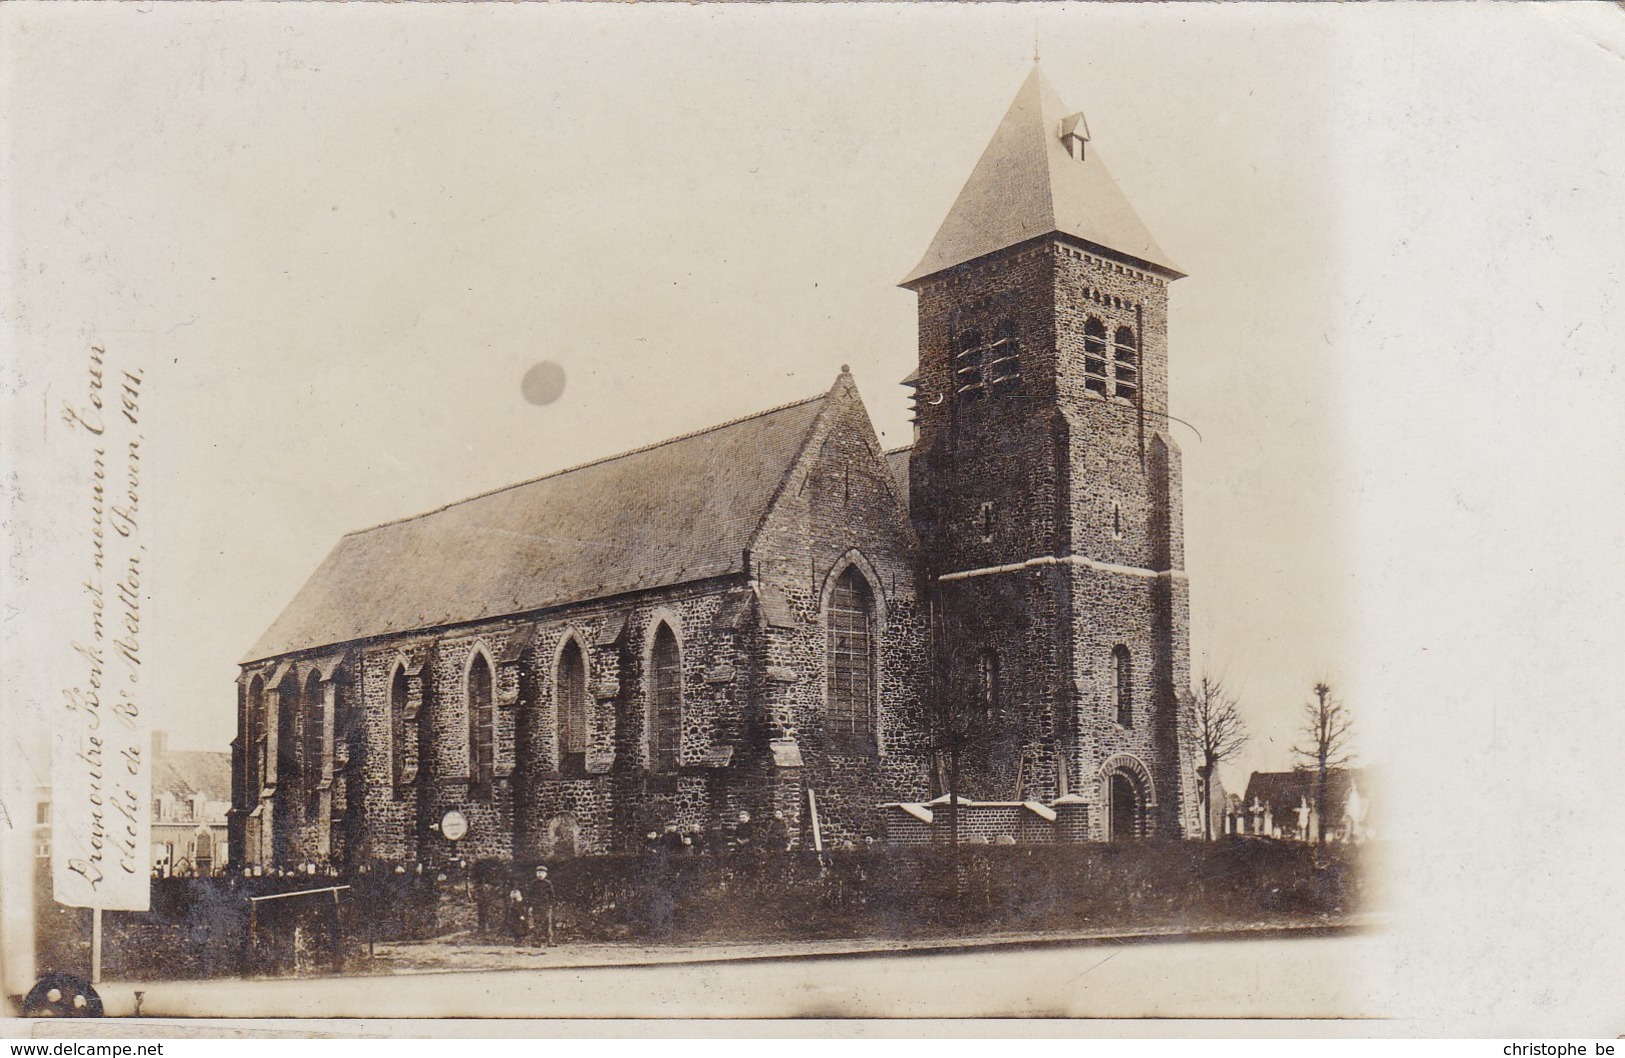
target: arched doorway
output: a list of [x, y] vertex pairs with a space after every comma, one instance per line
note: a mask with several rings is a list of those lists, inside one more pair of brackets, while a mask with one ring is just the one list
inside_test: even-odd
[[1146, 809], [1144, 793], [1138, 778], [1129, 771], [1120, 769], [1111, 774], [1108, 785], [1109, 801], [1109, 839], [1113, 841], [1132, 840], [1146, 836]]

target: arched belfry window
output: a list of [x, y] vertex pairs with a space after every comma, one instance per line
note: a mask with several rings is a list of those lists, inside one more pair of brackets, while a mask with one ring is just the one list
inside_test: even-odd
[[1133, 726], [1133, 683], [1132, 660], [1126, 645], [1117, 645], [1112, 652], [1114, 681], [1114, 692], [1117, 722], [1124, 727]]
[[990, 395], [995, 397], [1018, 393], [1021, 389], [1019, 328], [1013, 320], [1007, 318], [999, 321], [992, 338], [987, 338], [980, 330], [973, 328], [962, 331], [957, 338], [954, 362], [954, 382], [958, 396], [964, 402], [969, 403]]
[[982, 369], [981, 350], [983, 343], [982, 334], [977, 328], [963, 330], [958, 336], [954, 364], [954, 385], [959, 398], [967, 403], [978, 400], [984, 395], [984, 379]]
[[876, 690], [873, 591], [859, 570], [854, 566], [846, 569], [838, 578], [832, 590], [828, 606], [828, 628], [827, 663], [828, 683], [826, 727], [839, 742], [844, 742], [848, 748], [871, 752], [875, 750], [875, 724]]
[[1135, 336], [1132, 330], [1126, 327], [1121, 327], [1116, 331], [1114, 341], [1114, 350], [1116, 385], [1115, 395], [1131, 400], [1135, 399], [1139, 387], [1138, 364], [1138, 351]]
[[1107, 368], [1107, 342], [1105, 325], [1098, 319], [1090, 316], [1086, 321], [1084, 331], [1084, 368], [1086, 389], [1104, 396], [1108, 393]]
[[467, 673], [465, 699], [467, 703], [469, 731], [469, 780], [477, 788], [488, 789], [494, 777], [494, 686], [492, 669], [484, 651], [476, 653]]
[[556, 674], [556, 701], [559, 729], [559, 745], [561, 769], [578, 774], [584, 772], [589, 739], [589, 703], [585, 659], [578, 641], [572, 638], [561, 653]]
[[998, 323], [997, 336], [987, 351], [985, 359], [987, 385], [996, 397], [1019, 392], [1021, 380], [1020, 371], [1020, 354], [1021, 350], [1018, 327], [1013, 320], [1003, 319]]
[[404, 669], [397, 667], [391, 680], [390, 695], [391, 772], [393, 785], [400, 788], [410, 781], [407, 768], [407, 740], [409, 719], [408, 680]]
[[679, 764], [682, 721], [682, 689], [680, 651], [677, 638], [670, 625], [662, 620], [655, 631], [650, 658], [651, 739], [651, 764], [658, 771], [674, 771]]

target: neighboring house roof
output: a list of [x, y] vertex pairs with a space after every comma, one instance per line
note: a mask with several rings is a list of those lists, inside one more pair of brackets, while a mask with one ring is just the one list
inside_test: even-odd
[[244, 663], [363, 638], [527, 612], [590, 599], [742, 572], [745, 553], [769, 507], [806, 446], [822, 410], [843, 385], [857, 400], [850, 376], [844, 372], [828, 393], [478, 496], [427, 513], [345, 535], [244, 659]]
[[906, 511], [910, 498], [910, 458], [913, 446], [904, 446], [884, 453], [885, 461], [897, 485], [900, 498]]
[[229, 801], [231, 792], [231, 757], [229, 752], [207, 751], [182, 751], [165, 749], [155, 755], [152, 788], [154, 798], [167, 792], [182, 800], [189, 799], [194, 793], [201, 792], [210, 801]]
[[[1130, 257], [1175, 277], [1182, 274], [1157, 244], [1107, 170], [1079, 114], [1070, 114], [1036, 64], [1004, 117], [920, 263], [901, 283], [905, 286], [946, 269], [1050, 233], [1062, 233]], [[1064, 135], [1075, 145], [1069, 150]]]
[[[1277, 818], [1306, 802], [1312, 809], [1316, 803], [1316, 774], [1306, 769], [1287, 772], [1252, 773], [1243, 799], [1242, 810], [1249, 810], [1255, 802], [1269, 806]], [[1327, 793], [1329, 814], [1334, 818], [1341, 818], [1351, 787], [1358, 786], [1363, 797], [1369, 798], [1370, 790], [1365, 769], [1336, 769], [1329, 772]]]

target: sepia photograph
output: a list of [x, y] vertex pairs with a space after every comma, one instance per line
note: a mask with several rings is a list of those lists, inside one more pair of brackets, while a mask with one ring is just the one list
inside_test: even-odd
[[1618, 548], [1625, 245], [1625, 18], [1617, 4], [27, 3], [4, 8], [5, 613], [0, 904], [9, 1035], [60, 1037], [64, 1017], [317, 1036], [364, 1018], [375, 1033], [616, 1034], [617, 1019], [669, 1019], [721, 1034], [767, 1020], [819, 1035], [886, 1018], [944, 1035], [1015, 1017], [1055, 1034], [1620, 1035], [1624, 936], [1606, 909], [1625, 896]]

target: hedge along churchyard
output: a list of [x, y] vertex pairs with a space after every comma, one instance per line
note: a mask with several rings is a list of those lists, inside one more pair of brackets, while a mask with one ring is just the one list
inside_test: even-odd
[[[560, 943], [778, 942], [823, 939], [945, 939], [1008, 933], [1100, 933], [1338, 923], [1371, 906], [1371, 893], [1359, 860], [1370, 848], [1338, 845], [1319, 854], [1312, 846], [1259, 839], [1232, 839], [1215, 843], [1159, 842], [906, 848], [883, 846], [829, 853], [710, 855], [655, 852], [551, 861]], [[486, 861], [424, 873], [371, 869], [337, 877], [275, 876], [156, 879], [151, 912], [107, 912], [105, 967], [111, 977], [136, 980], [365, 970], [381, 945], [439, 938], [512, 944], [503, 915], [508, 892], [531, 876], [531, 865]], [[57, 967], [89, 966], [83, 909], [42, 908], [40, 945]], [[346, 885], [336, 900], [329, 894], [258, 903], [251, 916], [251, 897]]]

